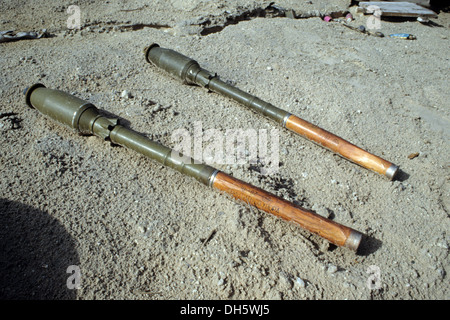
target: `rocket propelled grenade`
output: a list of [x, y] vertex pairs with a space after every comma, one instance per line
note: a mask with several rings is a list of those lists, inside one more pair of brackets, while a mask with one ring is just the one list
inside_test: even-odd
[[83, 134], [92, 134], [110, 142], [133, 150], [151, 159], [155, 160], [184, 174], [190, 176], [207, 185], [230, 195], [236, 199], [241, 200], [261, 210], [275, 215], [286, 220], [291, 221], [339, 246], [344, 246], [356, 251], [362, 238], [362, 233], [321, 216], [311, 211], [302, 208], [261, 189], [237, 179], [208, 165], [196, 163], [192, 158], [184, 156], [173, 150], [149, 139], [131, 130], [120, 125], [118, 119], [113, 119], [103, 116], [97, 108], [92, 104], [62, 91], [50, 89], [41, 84], [36, 84], [25, 90], [27, 104], [54, 120]]
[[198, 62], [175, 51], [170, 49], [162, 48], [157, 44], [154, 43], [145, 49], [145, 57], [148, 62], [166, 71], [173, 76], [180, 79], [187, 84], [195, 84], [206, 88], [211, 91], [221, 94], [234, 100], [255, 111], [260, 113], [277, 122], [284, 127], [310, 140], [361, 166], [385, 176], [393, 180], [398, 170], [398, 166], [390, 162], [368, 152], [345, 140], [319, 127], [292, 114], [239, 89], [219, 79], [217, 75], [200, 67]]

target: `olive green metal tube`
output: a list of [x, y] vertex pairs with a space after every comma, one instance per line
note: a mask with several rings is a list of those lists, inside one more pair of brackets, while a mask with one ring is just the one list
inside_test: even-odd
[[159, 47], [159, 45], [154, 43], [145, 49], [145, 56], [147, 61], [161, 68], [177, 78], [181, 79], [185, 84], [195, 84], [206, 88], [214, 92], [221, 94], [234, 100], [276, 121], [282, 125], [290, 115], [290, 113], [260, 99], [252, 95], [226, 83], [220, 80], [218, 76], [200, 67], [196, 61], [173, 50]]
[[83, 134], [93, 134], [111, 142], [131, 149], [166, 166], [170, 167], [182, 173], [195, 178], [206, 185], [211, 185], [212, 181], [218, 170], [205, 164], [198, 164], [191, 158], [178, 153], [171, 149], [149, 139], [139, 134], [120, 125], [118, 119], [113, 119], [102, 116], [97, 108], [92, 104], [59, 90], [48, 89], [41, 84], [36, 84], [26, 90], [26, 101], [29, 106], [37, 109], [44, 114], [64, 125], [74, 129]]
[[216, 169], [210, 166], [203, 164], [195, 164], [193, 159], [182, 155], [176, 156], [173, 150], [148, 139], [145, 137], [122, 126], [117, 126], [110, 132], [110, 140], [114, 143], [136, 151], [144, 155], [178, 171], [184, 174], [195, 178], [206, 185], [210, 185]]

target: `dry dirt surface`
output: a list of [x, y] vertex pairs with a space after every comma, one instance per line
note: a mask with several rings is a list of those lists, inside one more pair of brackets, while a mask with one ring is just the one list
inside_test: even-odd
[[[355, 13], [351, 26], [367, 25], [369, 17], [356, 13], [351, 1], [280, 1], [275, 3], [245, 0], [99, 1], [5, 1], [0, 4], [0, 31], [47, 31], [47, 38], [0, 43], [0, 253], [0, 298], [5, 299], [286, 299], [449, 299], [449, 209], [449, 121], [450, 13], [442, 12], [427, 25], [413, 20], [380, 20], [383, 38], [357, 32], [336, 21], [324, 22], [326, 13], [338, 17], [350, 11]], [[177, 145], [173, 133], [180, 129], [193, 133], [201, 126], [202, 130], [215, 129], [223, 136], [230, 129], [276, 130], [279, 140], [279, 170], [265, 175], [249, 159], [243, 163], [215, 163], [216, 168], [365, 234], [358, 252], [335, 246], [293, 224], [248, 206], [121, 146], [114, 146], [94, 136], [81, 136], [51, 120], [26, 105], [22, 90], [38, 82], [88, 100], [109, 114], [121, 118], [127, 127], [170, 147]], [[401, 171], [394, 182], [346, 160], [282, 128], [270, 120], [226, 98], [193, 85], [185, 85], [145, 61], [142, 49], [154, 42], [187, 55], [228, 82], [398, 165]], [[392, 33], [411, 33], [417, 40], [389, 38]], [[76, 12], [67, 10], [72, 5], [79, 9], [80, 29], [68, 29], [76, 24]], [[294, 19], [284, 16], [291, 8], [295, 13]]]

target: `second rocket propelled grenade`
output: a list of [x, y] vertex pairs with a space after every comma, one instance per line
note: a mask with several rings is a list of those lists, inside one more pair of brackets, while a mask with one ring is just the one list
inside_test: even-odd
[[239, 89], [219, 79], [217, 75], [200, 67], [198, 62], [175, 51], [170, 49], [162, 48], [157, 44], [154, 43], [145, 49], [145, 57], [148, 62], [166, 71], [175, 77], [181, 79], [184, 83], [191, 84], [195, 84], [206, 88], [211, 91], [221, 94], [234, 100], [255, 111], [260, 113], [277, 122], [288, 129], [320, 145], [361, 166], [385, 176], [392, 180], [397, 173], [399, 167], [392, 163], [368, 152], [345, 140], [331, 133], [292, 114]]
[[192, 159], [176, 152], [135, 132], [120, 125], [118, 120], [104, 117], [94, 105], [61, 91], [46, 88], [41, 84], [35, 84], [26, 90], [26, 101], [29, 106], [35, 108], [47, 116], [70, 128], [84, 134], [93, 134], [111, 142], [131, 149], [147, 157], [155, 160], [182, 173], [192, 177], [205, 184], [228, 194], [263, 211], [273, 214], [286, 220], [291, 221], [339, 246], [344, 246], [356, 251], [362, 238], [362, 233], [325, 218], [311, 211], [304, 209], [259, 188], [232, 177], [206, 164], [198, 164]]

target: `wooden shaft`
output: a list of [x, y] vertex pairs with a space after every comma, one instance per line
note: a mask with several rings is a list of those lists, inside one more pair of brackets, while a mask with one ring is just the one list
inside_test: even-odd
[[356, 251], [359, 245], [362, 234], [352, 229], [325, 218], [313, 212], [300, 207], [292, 203], [254, 186], [232, 177], [222, 172], [218, 172], [213, 182], [213, 187], [229, 194], [234, 197], [252, 205], [259, 209], [284, 219], [298, 224], [303, 228], [324, 238], [336, 245], [348, 247]]
[[288, 129], [297, 133], [305, 137], [310, 140], [315, 142], [332, 151], [353, 162], [373, 171], [386, 176], [392, 180], [397, 172], [398, 167], [392, 163], [370, 153], [333, 134], [298, 117], [292, 114], [286, 121], [285, 125]]

